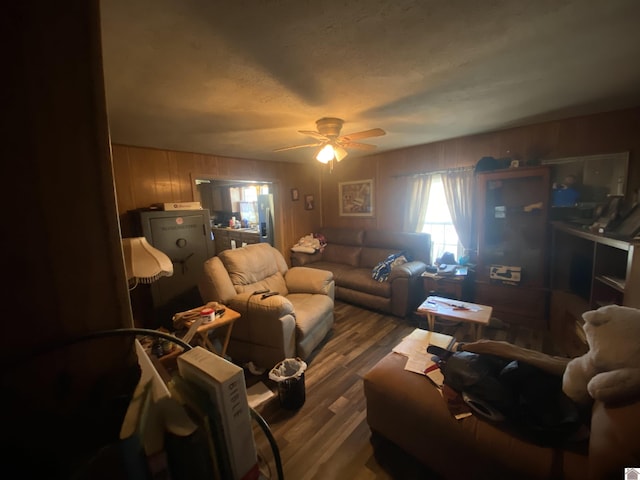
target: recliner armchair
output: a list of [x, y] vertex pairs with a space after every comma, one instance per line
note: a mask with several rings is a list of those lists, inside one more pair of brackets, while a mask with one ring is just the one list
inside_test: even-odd
[[[204, 271], [198, 287], [204, 302], [217, 301], [240, 313], [242, 317], [234, 323], [227, 352], [235, 362], [252, 362], [260, 367], [271, 368], [284, 359], [298, 357], [306, 359], [325, 337], [333, 325], [335, 289], [332, 272], [305, 267], [289, 267], [279, 251], [267, 243], [260, 243], [221, 252], [204, 263]], [[255, 292], [266, 290], [279, 293], [265, 298]]]

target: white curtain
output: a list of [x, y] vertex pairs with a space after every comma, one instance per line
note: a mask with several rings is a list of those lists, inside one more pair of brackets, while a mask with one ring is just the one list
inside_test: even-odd
[[472, 169], [442, 173], [442, 177], [445, 195], [454, 226], [458, 235], [460, 242], [465, 249], [471, 248], [473, 242], [472, 235], [473, 204], [474, 190], [474, 173]]
[[404, 224], [404, 231], [409, 232], [421, 232], [426, 214], [432, 178], [432, 175], [419, 175], [421, 176], [410, 177], [407, 187], [408, 195], [406, 201]]

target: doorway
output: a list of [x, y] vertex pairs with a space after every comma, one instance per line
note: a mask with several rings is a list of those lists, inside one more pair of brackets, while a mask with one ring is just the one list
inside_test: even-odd
[[274, 197], [275, 189], [274, 182], [251, 180], [217, 179], [199, 176], [194, 179], [195, 186], [203, 208], [208, 209], [210, 214], [210, 221], [213, 232], [231, 228], [238, 232], [243, 232], [247, 238], [255, 234], [258, 242], [266, 242], [275, 247], [275, 226]]

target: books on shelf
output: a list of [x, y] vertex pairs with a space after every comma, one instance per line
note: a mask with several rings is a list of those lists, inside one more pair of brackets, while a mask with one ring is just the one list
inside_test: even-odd
[[223, 358], [203, 348], [198, 346], [182, 354], [178, 359], [178, 369], [182, 378], [194, 384], [205, 392], [218, 413], [231, 467], [232, 479], [237, 480], [253, 480], [259, 478], [259, 473], [257, 451], [254, 440], [243, 369]]

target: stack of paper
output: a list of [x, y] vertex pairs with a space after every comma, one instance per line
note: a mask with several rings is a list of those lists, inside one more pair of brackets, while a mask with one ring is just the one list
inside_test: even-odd
[[392, 351], [408, 357], [405, 370], [424, 375], [430, 378], [438, 387], [442, 387], [444, 379], [442, 373], [433, 359], [433, 355], [427, 352], [427, 346], [434, 345], [444, 349], [450, 349], [455, 342], [455, 337], [426, 330], [419, 329], [415, 329], [412, 333], [403, 339]]

